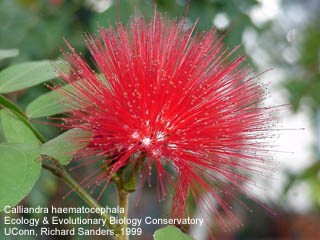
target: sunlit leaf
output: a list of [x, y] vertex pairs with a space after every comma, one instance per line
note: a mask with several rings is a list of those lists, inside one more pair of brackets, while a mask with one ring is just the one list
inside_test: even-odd
[[[52, 91], [42, 95], [33, 101], [27, 106], [26, 111], [26, 115], [30, 118], [35, 118], [51, 116], [57, 114], [67, 112], [71, 110], [77, 109], [78, 104], [69, 97], [68, 99], [68, 94], [61, 94], [56, 91]], [[74, 88], [71, 84], [67, 84], [59, 89], [60, 92], [68, 92], [72, 93]], [[101, 79], [106, 84], [108, 84], [103, 75], [98, 73], [97, 77]], [[80, 80], [76, 83], [81, 84]]]
[[8, 205], [13, 206], [19, 203], [32, 189], [34, 185], [40, 176], [41, 164], [39, 160], [39, 146], [35, 144], [1, 144], [0, 147], [0, 204], [0, 211], [3, 211], [4, 207]]
[[41, 149], [41, 153], [49, 156], [53, 157], [61, 163], [61, 164], [66, 165], [72, 160], [73, 156], [79, 149], [84, 148], [88, 144], [91, 139], [92, 135], [90, 132], [84, 130], [78, 129], [72, 129], [68, 131], [49, 141], [42, 145]]
[[40, 142], [44, 142], [45, 140], [41, 134], [40, 134], [36, 128], [34, 128], [27, 118], [23, 112], [15, 103], [11, 101], [7, 98], [2, 95], [0, 95], [0, 107], [3, 107], [8, 110], [15, 115], [15, 117], [21, 121], [24, 125], [30, 129], [39, 140]]
[[8, 58], [14, 57], [18, 55], [19, 54], [19, 50], [17, 49], [0, 49], [0, 60], [2, 60]]
[[7, 93], [19, 90], [33, 86], [47, 81], [51, 79], [56, 78], [59, 74], [55, 70], [51, 61], [46, 60], [42, 60], [44, 61], [39, 61], [29, 62], [13, 65], [5, 69], [0, 72], [0, 93]]
[[29, 129], [31, 128], [29, 128], [14, 115], [6, 109], [2, 109], [0, 112], [1, 122], [3, 130], [6, 140], [10, 143], [40, 143], [39, 139], [35, 136], [34, 132]]
[[[50, 116], [57, 114], [62, 113], [75, 108], [74, 106], [68, 105], [67, 107], [67, 102], [65, 97], [55, 91], [50, 92], [42, 95], [33, 101], [27, 106], [26, 111], [26, 115], [30, 118], [36, 118]], [[72, 87], [73, 86], [67, 85], [63, 87], [62, 88], [68, 91], [70, 91]]]
[[178, 228], [174, 226], [166, 226], [166, 227], [156, 230], [153, 236], [154, 240], [166, 240], [170, 239], [175, 240], [193, 240], [193, 238], [185, 234]]

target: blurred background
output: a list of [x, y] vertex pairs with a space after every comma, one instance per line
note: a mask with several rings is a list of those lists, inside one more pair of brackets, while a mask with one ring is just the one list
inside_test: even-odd
[[[279, 164], [273, 176], [268, 179], [256, 179], [257, 184], [262, 188], [255, 193], [271, 207], [276, 214], [267, 213], [264, 208], [251, 202], [247, 202], [252, 212], [236, 206], [234, 212], [244, 224], [242, 228], [235, 227], [226, 232], [214, 223], [214, 219], [210, 222], [214, 236], [219, 239], [320, 239], [320, 70], [320, 0], [191, 0], [187, 17], [188, 23], [193, 24], [198, 18], [197, 31], [207, 30], [213, 27], [218, 28], [221, 35], [226, 34], [225, 43], [230, 49], [241, 43], [241, 52], [248, 56], [248, 64], [258, 73], [269, 70], [258, 78], [269, 85], [270, 98], [268, 104], [272, 106], [284, 105], [278, 112], [279, 136], [274, 139], [275, 145], [273, 159]], [[134, 12], [147, 16], [152, 16], [154, 8], [154, 0], [120, 0], [118, 9], [113, 0], [0, 0], [0, 55], [8, 57], [0, 61], [0, 70], [12, 64], [31, 60], [54, 59], [60, 56], [59, 48], [64, 47], [63, 38], [67, 39], [80, 52], [88, 56], [82, 40], [83, 32], [96, 32], [98, 25], [105, 26], [114, 25], [120, 15], [121, 22], [127, 22]], [[32, 192], [22, 203], [27, 206], [79, 206], [83, 204], [73, 193], [64, 199], [69, 190], [64, 184], [44, 170], [41, 179]], [[157, 197], [153, 188], [145, 188], [138, 206], [131, 209], [130, 216], [163, 216], [168, 212], [167, 203], [158, 204]], [[157, 0], [157, 4], [159, 12], [165, 12], [172, 17], [184, 16], [188, 0]], [[21, 91], [9, 94], [9, 98], [17, 103], [23, 108], [34, 99], [48, 90], [45, 86], [36, 86], [27, 91]], [[196, 239], [203, 240], [211, 238], [206, 228], [201, 229], [195, 227], [186, 230]], [[34, 122], [40, 131], [49, 139], [57, 135], [60, 130]], [[143, 226], [144, 236], [135, 239], [152, 239], [152, 233], [160, 226]], [[115, 204], [112, 186], [101, 199], [109, 205]], [[76, 172], [76, 177], [81, 178], [85, 173]], [[83, 239], [67, 237], [58, 239]], [[7, 236], [6, 239], [22, 239]], [[0, 141], [4, 137], [0, 131]], [[1, 216], [0, 224], [4, 224]], [[100, 239], [98, 236], [91, 239]]]

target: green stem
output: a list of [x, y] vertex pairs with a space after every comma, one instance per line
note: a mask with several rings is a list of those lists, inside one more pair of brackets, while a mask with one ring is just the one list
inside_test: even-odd
[[7, 98], [2, 95], [0, 95], [0, 106], [2, 106], [9, 110], [11, 112], [21, 121], [31, 130], [41, 143], [45, 143], [45, 139], [38, 130], [34, 128], [27, 117], [21, 109], [11, 101]]
[[[61, 179], [66, 183], [90, 206], [94, 208], [98, 208], [101, 209], [101, 207], [91, 196], [91, 195], [86, 192], [67, 172], [59, 163], [54, 163], [57, 164], [56, 166], [50, 165], [46, 163], [42, 162], [42, 167], [48, 170]], [[101, 217], [105, 219], [107, 225], [110, 229], [115, 230], [115, 228], [110, 222], [110, 215], [106, 213], [101, 213]]]
[[[121, 189], [119, 190], [118, 191], [118, 195], [119, 207], [124, 209], [123, 213], [120, 213], [119, 216], [122, 219], [124, 219], [128, 217], [128, 199], [129, 193], [124, 190], [125, 189]], [[124, 223], [120, 225], [121, 230], [120, 228], [121, 233], [120, 233], [121, 235], [117, 238], [120, 240], [128, 240], [128, 235], [126, 235], [126, 230], [127, 226], [126, 221], [123, 221]]]
[[[125, 220], [128, 216], [128, 201], [129, 193], [125, 188], [123, 184], [124, 184], [123, 177], [123, 172], [121, 172], [120, 177], [116, 175], [117, 176], [113, 177], [113, 180], [116, 186], [118, 195], [118, 200], [119, 208], [121, 208], [125, 211], [119, 213], [119, 218]], [[126, 221], [123, 221], [123, 224], [119, 224], [118, 228], [116, 232], [117, 234], [118, 240], [127, 240], [129, 239], [127, 233], [126, 235], [126, 230], [127, 226]]]

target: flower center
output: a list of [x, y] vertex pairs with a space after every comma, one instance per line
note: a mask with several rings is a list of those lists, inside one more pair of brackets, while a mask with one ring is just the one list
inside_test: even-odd
[[146, 146], [149, 146], [151, 142], [151, 139], [149, 137], [145, 137], [142, 139], [142, 143]]

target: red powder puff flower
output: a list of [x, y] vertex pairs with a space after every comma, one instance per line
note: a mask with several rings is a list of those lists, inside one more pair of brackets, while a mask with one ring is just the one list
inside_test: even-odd
[[[99, 74], [67, 43], [70, 52], [65, 55], [71, 75], [61, 72], [62, 79], [73, 85], [73, 91], [64, 90], [62, 94], [67, 95], [78, 108], [72, 111], [63, 119], [67, 127], [86, 129], [94, 134], [88, 148], [106, 158], [97, 170], [84, 180], [83, 184], [99, 183], [110, 180], [110, 176], [129, 164], [139, 165], [143, 182], [148, 179], [152, 168], [156, 168], [158, 193], [164, 197], [168, 185], [175, 187], [173, 214], [177, 215], [184, 214], [188, 194], [192, 194], [197, 199], [204, 195], [217, 203], [230, 216], [231, 210], [224, 196], [237, 198], [236, 194], [246, 190], [244, 182], [250, 183], [249, 174], [254, 173], [263, 174], [267, 168], [264, 163], [263, 152], [270, 122], [269, 109], [258, 107], [264, 96], [264, 87], [254, 78], [250, 78], [248, 70], [242, 66], [245, 57], [233, 57], [235, 50], [227, 51], [214, 30], [196, 35], [193, 34], [195, 26], [186, 31], [183, 21], [171, 20], [156, 13], [148, 22], [142, 17], [134, 17], [127, 27], [119, 23], [116, 28], [100, 28], [100, 36], [86, 35], [85, 42], [93, 59], [94, 67], [98, 70]], [[207, 205], [209, 211], [220, 217], [217, 207]]]

